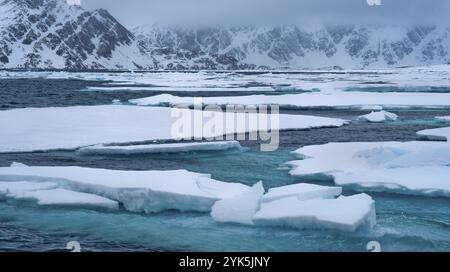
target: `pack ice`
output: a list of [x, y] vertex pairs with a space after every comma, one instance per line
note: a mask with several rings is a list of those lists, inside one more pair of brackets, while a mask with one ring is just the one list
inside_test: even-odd
[[371, 113], [364, 115], [358, 117], [359, 120], [363, 120], [368, 122], [377, 123], [389, 121], [393, 121], [397, 120], [398, 116], [396, 114], [381, 110], [383, 111], [372, 111]]
[[289, 227], [300, 229], [334, 229], [344, 231], [353, 231], [361, 229], [368, 230], [372, 228], [376, 222], [375, 204], [372, 198], [364, 193], [347, 197], [339, 196], [343, 190], [339, 187], [331, 187], [300, 183], [270, 189], [266, 195], [260, 181], [245, 192], [234, 197], [217, 201], [213, 206], [211, 214], [214, 220], [221, 222], [238, 223], [252, 225]]
[[386, 191], [395, 193], [450, 197], [450, 147], [449, 143], [433, 142], [424, 142], [414, 141], [412, 142], [368, 142], [334, 143], [320, 145], [306, 146], [293, 152], [303, 160], [292, 161], [288, 163], [292, 168], [290, 174], [298, 176], [310, 177], [331, 176], [337, 185], [351, 187], [355, 189], [371, 191]]
[[[367, 109], [371, 108], [375, 109], [381, 106], [383, 109], [402, 108], [450, 108], [450, 93], [408, 93], [404, 92], [394, 93], [354, 92], [334, 92], [330, 93], [315, 92], [308, 93], [277, 95], [257, 95], [241, 96], [219, 97], [205, 97], [201, 100], [204, 104], [231, 105], [280, 105], [281, 108], [346, 108]], [[154, 96], [138, 99], [129, 100], [130, 103], [143, 106], [154, 105], [176, 105], [183, 104], [192, 105], [194, 101], [194, 97], [183, 97], [166, 94], [162, 94]]]
[[417, 133], [420, 139], [431, 140], [450, 141], [450, 127], [442, 127], [444, 128], [439, 128], [423, 130], [418, 132]]
[[13, 199], [34, 201], [39, 205], [75, 206], [89, 207], [113, 209], [118, 209], [119, 205], [117, 202], [97, 195], [84, 193], [58, 188], [58, 184], [53, 182], [40, 182], [42, 183], [23, 181], [17, 181], [15, 182], [0, 182], [0, 199], [13, 198]]
[[173, 153], [193, 151], [221, 151], [231, 149], [238, 149], [242, 147], [238, 141], [214, 141], [212, 142], [204, 142], [182, 143], [155, 144], [141, 145], [130, 145], [126, 146], [118, 145], [98, 145], [90, 146], [78, 149], [77, 153], [85, 155], [126, 155], [141, 154], [164, 153]]
[[[0, 192], [9, 191], [4, 196], [11, 195], [15, 197], [23, 195], [36, 199], [42, 203], [54, 203], [69, 204], [66, 202], [82, 204], [96, 203], [106, 205], [114, 205], [104, 199], [108, 199], [122, 203], [126, 210], [134, 212], [158, 212], [166, 210], [193, 211], [209, 212], [212, 206], [217, 200], [232, 197], [246, 191], [249, 187], [245, 185], [236, 183], [227, 183], [211, 179], [210, 175], [191, 172], [184, 170], [162, 171], [127, 171], [98, 169], [78, 167], [14, 167], [0, 167], [0, 180], [6, 182], [1, 184]], [[39, 191], [43, 189], [57, 189], [60, 191]]]
[[436, 119], [444, 121], [450, 121], [450, 116], [438, 116], [440, 117], [436, 117]]
[[[186, 129], [176, 133], [172, 131], [178, 119], [172, 116], [172, 109], [163, 107], [142, 107], [119, 105], [106, 105], [104, 106], [85, 106], [50, 108], [29, 108], [0, 111], [0, 152], [21, 152], [42, 151], [64, 149], [70, 150], [93, 145], [102, 144], [132, 143], [156, 140], [180, 139], [187, 139], [195, 137], [211, 138], [228, 134], [250, 132], [261, 130], [265, 131], [272, 128], [270, 121], [265, 127], [253, 128], [249, 126], [238, 126], [234, 124], [227, 126], [227, 120], [236, 120], [240, 118], [247, 120], [260, 118], [266, 120], [279, 119], [279, 129], [305, 129], [323, 127], [337, 127], [347, 124], [345, 120], [340, 119], [309, 116], [280, 114], [271, 117], [263, 114], [237, 113], [230, 113], [216, 112], [216, 119], [223, 121], [223, 130], [200, 131], [200, 135], [194, 130]], [[191, 125], [196, 111], [187, 109], [178, 109], [178, 114], [181, 114], [191, 120], [187, 125]], [[203, 125], [210, 120], [205, 117]]]

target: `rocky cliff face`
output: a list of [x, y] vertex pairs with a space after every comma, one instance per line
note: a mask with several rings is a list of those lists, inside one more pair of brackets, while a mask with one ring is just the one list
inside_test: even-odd
[[281, 68], [299, 69], [324, 68], [376, 68], [447, 63], [450, 59], [450, 27], [436, 26], [392, 27], [348, 26], [330, 26], [315, 28], [291, 26], [265, 27], [234, 27], [187, 29], [172, 27], [144, 26], [129, 30], [116, 21], [106, 10], [87, 11], [78, 6], [69, 6], [65, 0], [0, 0], [0, 68], [49, 68], [72, 69], [232, 69]]
[[439, 64], [446, 63], [450, 58], [450, 28], [431, 26], [399, 27], [336, 26], [329, 26], [313, 30], [291, 26], [254, 28], [254, 27], [216, 28], [192, 30], [152, 27], [138, 27], [133, 31], [147, 54], [152, 55], [157, 61], [157, 65], [161, 68], [178, 67], [192, 67], [220, 69], [225, 68], [237, 69], [242, 68], [268, 67], [279, 68], [327, 68], [338, 66], [345, 68], [378, 68], [413, 65]]
[[142, 61], [142, 56], [132, 33], [115, 20], [107, 11], [102, 9], [89, 12], [78, 6], [69, 6], [64, 0], [0, 0], [0, 67], [18, 68], [63, 68], [74, 69], [129, 68], [139, 66], [139, 61]]

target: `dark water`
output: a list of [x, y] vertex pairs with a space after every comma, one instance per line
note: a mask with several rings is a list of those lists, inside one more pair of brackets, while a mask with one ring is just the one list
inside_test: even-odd
[[[450, 199], [431, 198], [380, 193], [369, 193], [376, 200], [377, 224], [373, 232], [344, 233], [332, 231], [253, 227], [218, 223], [213, 221], [208, 214], [168, 212], [150, 215], [94, 210], [41, 207], [28, 203], [9, 201], [0, 201], [0, 251], [64, 251], [67, 242], [75, 240], [80, 242], [84, 251], [302, 251], [364, 251], [368, 241], [375, 240], [380, 242], [384, 251], [450, 251]], [[259, 142], [241, 141], [247, 149], [218, 152], [188, 152], [177, 154], [153, 154], [125, 156], [81, 156], [71, 152], [53, 152], [0, 154], [0, 166], [8, 166], [14, 161], [34, 166], [79, 166], [128, 170], [156, 170], [183, 169], [212, 174], [214, 179], [252, 184], [262, 179], [266, 188], [301, 182], [332, 184], [332, 181], [303, 180], [289, 175], [284, 163], [295, 158], [290, 152], [302, 146], [332, 142], [367, 141], [408, 141], [416, 139], [415, 131], [449, 125], [435, 120], [435, 116], [450, 115], [450, 111], [435, 111], [405, 110], [396, 112], [400, 117], [399, 121], [385, 124], [374, 124], [358, 122], [339, 128], [328, 128], [299, 131], [283, 131], [280, 136], [280, 148], [274, 152], [259, 152]], [[149, 92], [80, 92], [84, 87], [102, 83], [71, 80], [0, 80], [0, 108], [5, 109], [24, 107], [37, 107], [108, 104], [114, 99], [126, 100], [150, 95]], [[338, 117], [352, 120], [365, 112], [336, 110], [290, 110], [283, 113]], [[352, 190], [345, 190], [343, 194], [354, 194]]]

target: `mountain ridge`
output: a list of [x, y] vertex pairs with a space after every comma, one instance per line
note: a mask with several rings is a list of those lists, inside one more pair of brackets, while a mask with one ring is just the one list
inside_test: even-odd
[[336, 26], [318, 26], [311, 28], [304, 26], [274, 26], [256, 27], [250, 26], [187, 28], [152, 25], [142, 26], [129, 30], [121, 24], [105, 9], [87, 11], [78, 6], [70, 6], [63, 0], [0, 0], [0, 68], [97, 70], [102, 69], [145, 69], [194, 70], [209, 69], [213, 70], [254, 69], [370, 69], [425, 65], [444, 64], [450, 60], [450, 27], [429, 25], [419, 26]]

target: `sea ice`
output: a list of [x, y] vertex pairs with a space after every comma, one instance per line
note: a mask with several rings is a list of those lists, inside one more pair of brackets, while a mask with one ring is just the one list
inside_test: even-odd
[[243, 193], [230, 198], [220, 200], [216, 202], [213, 206], [211, 210], [211, 215], [213, 219], [219, 222], [229, 222], [245, 224], [253, 224], [252, 219], [253, 215], [258, 211], [260, 205], [261, 199], [263, 195], [265, 190], [264, 190], [262, 182], [260, 181], [252, 187]]
[[27, 199], [31, 200], [36, 201], [38, 205], [48, 205], [69, 206], [92, 207], [97, 207], [117, 210], [119, 207], [119, 203], [110, 199], [93, 194], [84, 193], [58, 188], [56, 189], [40, 190], [34, 191], [30, 191], [24, 192], [24, 194], [16, 198], [23, 199]]
[[[279, 126], [274, 126], [273, 129], [305, 129], [323, 127], [340, 127], [348, 122], [340, 119], [311, 116], [282, 114], [273, 116], [261, 114], [232, 113], [216, 112], [217, 120], [223, 121], [223, 130], [201, 130], [199, 136], [197, 131], [188, 129], [175, 133], [172, 130], [179, 119], [172, 117], [173, 109], [162, 107], [141, 107], [122, 105], [106, 105], [104, 106], [86, 106], [47, 108], [29, 108], [0, 111], [0, 152], [20, 152], [43, 151], [63, 149], [70, 150], [98, 144], [134, 143], [155, 140], [178, 139], [187, 139], [196, 137], [211, 138], [228, 134], [270, 130], [272, 126], [271, 119], [279, 119]], [[265, 127], [236, 126], [233, 122], [229, 127], [227, 120], [239, 120], [238, 118], [245, 120], [260, 119], [269, 121]], [[201, 117], [198, 111], [186, 109], [177, 109], [178, 113], [191, 118], [189, 123], [184, 125], [191, 127], [196, 117], [195, 111]], [[208, 117], [198, 122], [205, 122], [199, 127], [207, 128]]]
[[355, 231], [360, 229], [369, 230], [376, 224], [375, 201], [365, 193], [346, 197], [342, 196], [336, 199], [322, 199], [300, 200], [296, 197], [289, 197], [276, 200], [269, 202], [263, 202], [259, 211], [254, 215], [253, 219], [254, 225], [273, 226], [284, 226], [302, 229], [306, 228], [323, 229], [335, 229], [343, 231]]
[[58, 184], [54, 182], [39, 182], [41, 183], [22, 181], [10, 182], [0, 181], [0, 198], [6, 198], [4, 197], [13, 198], [19, 198], [25, 194], [25, 192], [40, 190], [49, 189], [53, 189], [58, 187]]
[[158, 212], [166, 210], [195, 211], [208, 212], [217, 200], [233, 197], [247, 191], [249, 187], [238, 183], [227, 183], [211, 179], [210, 175], [191, 172], [184, 170], [160, 171], [129, 171], [98, 169], [78, 167], [0, 167], [0, 180], [9, 181], [48, 182], [57, 183], [60, 188], [93, 194], [117, 201], [123, 204], [125, 209], [134, 212]]
[[364, 115], [358, 117], [358, 119], [363, 120], [369, 122], [379, 123], [380, 122], [393, 121], [397, 120], [398, 116], [396, 114], [385, 111], [372, 111], [371, 113]]
[[429, 129], [426, 130], [418, 131], [417, 134], [418, 135], [420, 139], [433, 140], [450, 141], [450, 127], [445, 127], [441, 128]]
[[431, 142], [368, 142], [332, 143], [321, 145], [306, 146], [294, 151], [302, 160], [292, 161], [288, 163], [292, 168], [291, 175], [312, 177], [324, 175], [333, 177], [336, 185], [349, 187], [366, 191], [385, 191], [397, 193], [450, 197], [450, 147], [449, 143]]
[[80, 148], [77, 153], [85, 155], [125, 155], [140, 154], [163, 153], [173, 153], [193, 151], [221, 151], [231, 149], [238, 149], [242, 147], [238, 141], [213, 141], [211, 142], [204, 142], [182, 143], [155, 144], [141, 145], [118, 146], [102, 145], [97, 145]]
[[[204, 97], [201, 101], [205, 104], [222, 105], [278, 105], [282, 108], [349, 108], [366, 109], [370, 107], [397, 108], [450, 108], [450, 93], [385, 93], [363, 92], [336, 92], [330, 93], [315, 92], [308, 93], [277, 95], [257, 95], [241, 96], [219, 97]], [[162, 94], [149, 97], [129, 100], [130, 103], [142, 106], [157, 105], [177, 105], [181, 104], [186, 105], [194, 105], [194, 97], [183, 97], [166, 94]]]
[[293, 184], [269, 189], [268, 193], [264, 195], [262, 201], [267, 202], [275, 201], [283, 198], [294, 197], [300, 200], [308, 200], [318, 198], [322, 198], [326, 199], [333, 198], [339, 196], [342, 192], [342, 187], [336, 187], [322, 186], [313, 184], [303, 183]]
[[450, 116], [438, 116], [440, 117], [436, 117], [436, 119], [444, 121], [450, 121]]

